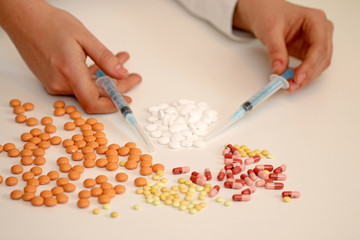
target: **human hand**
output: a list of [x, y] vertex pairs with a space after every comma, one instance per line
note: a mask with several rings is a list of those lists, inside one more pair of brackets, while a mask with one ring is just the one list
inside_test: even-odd
[[[121, 93], [127, 92], [141, 81], [141, 77], [136, 74], [129, 74], [123, 66], [130, 56], [124, 52], [120, 53], [115, 56], [99, 41], [74, 17], [68, 13], [53, 7], [42, 0], [19, 0], [1, 3], [0, 12], [0, 23], [7, 32], [25, 61], [32, 71], [43, 84], [48, 93], [59, 95], [75, 95], [82, 106], [87, 113], [105, 113], [117, 111], [116, 107], [108, 97], [100, 94], [92, 76], [99, 66], [108, 76], [118, 79], [117, 86]], [[96, 64], [89, 69], [85, 62], [88, 55]], [[125, 98], [129, 103], [131, 98], [127, 97]]]
[[267, 48], [272, 66], [272, 71], [277, 74], [281, 74], [287, 68], [289, 60], [287, 56], [291, 55], [303, 61], [295, 70], [294, 80], [289, 81], [290, 83], [289, 91], [292, 92], [308, 84], [320, 75], [330, 64], [332, 53], [332, 38], [334, 26], [327, 18], [323, 11], [300, 6], [280, 0], [239, 0], [235, 10], [233, 21], [233, 26], [240, 29], [246, 30], [251, 32], [264, 43]]

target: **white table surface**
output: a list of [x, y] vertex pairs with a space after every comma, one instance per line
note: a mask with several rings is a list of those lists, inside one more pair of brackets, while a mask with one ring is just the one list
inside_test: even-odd
[[[225, 143], [245, 144], [252, 148], [269, 149], [276, 157], [272, 160], [266, 159], [261, 161], [277, 166], [284, 163], [288, 165], [286, 189], [301, 191], [302, 197], [287, 204], [282, 202], [281, 191], [259, 190], [248, 203], [234, 203], [232, 207], [227, 208], [211, 199], [207, 199], [208, 207], [196, 215], [190, 215], [167, 206], [154, 207], [145, 203], [143, 196], [134, 194], [135, 188], [131, 180], [138, 175], [137, 171], [126, 171], [129, 175], [126, 193], [113, 199], [111, 203], [112, 209], [121, 215], [116, 219], [109, 218], [110, 211], [104, 211], [98, 216], [92, 215], [91, 210], [99, 205], [94, 198], [89, 209], [81, 210], [76, 207], [76, 193], [70, 194], [69, 204], [52, 208], [43, 207], [35, 208], [28, 202], [10, 200], [9, 193], [15, 189], [22, 189], [24, 184], [21, 180], [15, 188], [0, 184], [0, 239], [142, 239], [228, 239], [232, 238], [259, 239], [360, 239], [359, 170], [360, 103], [358, 70], [360, 65], [360, 33], [358, 26], [360, 19], [360, 2], [356, 0], [338, 1], [323, 1], [297, 0], [302, 4], [323, 9], [335, 24], [334, 51], [331, 67], [309, 86], [293, 94], [284, 91], [277, 94], [230, 129], [201, 149], [172, 150], [156, 144], [155, 161], [165, 164], [170, 186], [176, 183], [177, 177], [171, 174], [172, 167], [189, 165], [194, 170], [200, 171], [209, 166], [215, 177], [223, 164], [221, 152]], [[268, 82], [270, 67], [265, 47], [257, 40], [245, 43], [231, 41], [206, 23], [193, 17], [174, 1], [116, 0], [99, 1], [77, 0], [50, 1], [75, 15], [113, 52], [127, 50], [132, 56], [126, 66], [129, 70], [140, 73], [144, 81], [128, 93], [134, 100], [131, 106], [141, 123], [145, 125], [146, 107], [161, 103], [169, 103], [184, 98], [206, 102], [221, 114], [220, 120], [224, 120], [245, 100]], [[29, 115], [40, 117], [52, 114], [52, 102], [61, 99], [80, 108], [74, 97], [60, 97], [48, 95], [24, 63], [7, 36], [1, 30], [0, 35], [0, 117], [0, 143], [13, 142], [20, 148], [23, 144], [19, 137], [22, 132], [29, 131], [29, 127], [15, 123], [12, 109], [7, 105], [10, 99], [15, 98], [34, 103], [36, 108]], [[119, 114], [95, 115], [99, 121], [103, 122], [110, 142], [123, 144], [136, 138], [119, 119]], [[4, 178], [11, 175], [9, 168], [20, 160], [9, 158], [3, 151], [0, 155], [0, 173]], [[52, 147], [47, 154], [48, 163], [43, 170], [57, 169], [55, 159], [65, 153], [63, 147]], [[86, 171], [81, 180], [104, 172], [113, 179], [115, 173], [96, 168]], [[61, 129], [65, 118], [56, 118], [57, 133], [64, 138], [72, 136]], [[222, 188], [220, 195], [229, 200], [235, 191]], [[133, 204], [139, 204], [143, 207], [141, 211], [132, 210]], [[77, 192], [82, 189], [79, 179]]]

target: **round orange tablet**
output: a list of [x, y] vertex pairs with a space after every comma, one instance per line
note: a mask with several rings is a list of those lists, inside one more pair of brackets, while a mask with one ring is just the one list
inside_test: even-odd
[[44, 149], [48, 149], [50, 147], [50, 143], [47, 141], [41, 141], [38, 145], [38, 147]]
[[60, 177], [60, 173], [56, 171], [52, 171], [48, 172], [47, 176], [49, 176], [50, 180], [55, 180], [59, 178]]
[[87, 159], [83, 161], [83, 163], [84, 167], [89, 168], [93, 168], [96, 164], [95, 160], [89, 159]]
[[26, 172], [22, 174], [22, 179], [25, 181], [27, 181], [34, 178], [35, 174], [32, 172]]
[[16, 114], [23, 114], [25, 112], [25, 108], [21, 106], [16, 106], [18, 107], [14, 107], [13, 112]]
[[20, 165], [13, 165], [11, 168], [11, 172], [14, 174], [19, 174], [23, 172], [23, 167]]
[[59, 186], [56, 186], [52, 188], [51, 191], [53, 194], [54, 195], [56, 196], [64, 193], [64, 192], [63, 188]]
[[10, 150], [15, 148], [15, 145], [12, 143], [6, 143], [5, 145], [4, 143], [3, 150], [7, 152]]
[[97, 138], [101, 138], [106, 137], [106, 134], [103, 132], [97, 132], [93, 135]]
[[18, 183], [18, 179], [15, 177], [11, 176], [7, 178], [6, 179], [5, 181], [6, 185], [11, 186], [13, 186], [17, 184]]
[[118, 182], [124, 182], [128, 180], [128, 175], [126, 173], [122, 172], [121, 172], [117, 174], [116, 175], [115, 177]]
[[39, 135], [43, 132], [38, 128], [34, 128], [30, 130], [30, 132], [33, 136], [34, 137], [40, 136]]
[[101, 168], [106, 166], [106, 165], [108, 162], [108, 160], [104, 158], [100, 158], [96, 160], [96, 165]]
[[98, 175], [95, 179], [95, 180], [97, 184], [100, 184], [104, 183], [108, 181], [108, 177], [104, 175]]
[[24, 107], [26, 111], [30, 111], [34, 109], [34, 105], [32, 103], [26, 102], [28, 103], [24, 103], [23, 106]]
[[141, 161], [140, 163], [140, 167], [152, 167], [152, 162], [150, 161]]
[[112, 162], [117, 163], [119, 160], [119, 156], [117, 155], [110, 155], [112, 156], [107, 156], [107, 158], [108, 162]]
[[99, 154], [104, 154], [108, 149], [108, 147], [106, 146], [100, 146], [96, 148], [96, 152]]
[[42, 156], [45, 154], [45, 150], [41, 148], [37, 148], [33, 150], [33, 155], [37, 157]]
[[98, 122], [92, 125], [92, 129], [97, 132], [100, 131], [102, 131], [104, 129], [104, 125], [102, 123]]
[[3, 147], [4, 146], [0, 145], [0, 154], [3, 150]]
[[127, 148], [131, 149], [136, 147], [136, 143], [132, 142], [129, 142], [125, 144], [125, 147], [129, 147]]
[[88, 199], [91, 195], [91, 194], [89, 190], [83, 190], [78, 193], [78, 197], [81, 199]]
[[38, 179], [32, 178], [34, 179], [31, 179], [27, 180], [27, 184], [28, 186], [32, 186], [36, 187], [40, 185], [38, 184], [40, 184]]
[[40, 183], [40, 185], [45, 185], [49, 183], [50, 181], [50, 177], [46, 175], [42, 175], [38, 177], [38, 179]]
[[76, 171], [72, 171], [68, 173], [68, 177], [69, 179], [75, 181], [73, 180], [78, 180], [81, 176], [82, 175], [78, 172]]
[[71, 105], [70, 105], [66, 107], [65, 108], [66, 113], [70, 114], [71, 113], [75, 111], [76, 111], [76, 107], [75, 107]]
[[65, 147], [66, 149], [67, 146], [74, 145], [74, 141], [71, 139], [65, 139], [62, 143], [63, 147]]
[[96, 181], [94, 179], [90, 178], [86, 179], [85, 179], [83, 183], [83, 185], [87, 188], [91, 188], [95, 186], [96, 185]]
[[91, 147], [86, 146], [82, 148], [82, 153], [85, 154], [90, 153], [94, 153], [94, 149]]
[[84, 124], [85, 124], [85, 120], [81, 118], [78, 118], [74, 120], [75, 125], [78, 127], [79, 127]]
[[111, 145], [110, 144], [108, 148], [110, 149], [114, 149], [117, 150], [121, 147], [117, 144], [112, 144]]
[[74, 167], [73, 165], [72, 171], [77, 171], [75, 172], [83, 173], [84, 171], [84, 167], [80, 165], [75, 165]]
[[58, 116], [63, 116], [65, 113], [65, 109], [63, 108], [56, 108], [53, 113], [54, 115], [60, 117]]
[[59, 204], [62, 204], [67, 202], [68, 200], [68, 196], [64, 194], [60, 194], [56, 196], [56, 199]]
[[104, 190], [107, 189], [112, 189], [113, 187], [113, 185], [112, 184], [108, 182], [103, 182], [105, 183], [101, 183], [100, 188]]
[[159, 169], [160, 170], [164, 171], [165, 168], [164, 165], [163, 165], [159, 163], [155, 164], [152, 166], [152, 170], [156, 173]]
[[35, 206], [42, 206], [44, 202], [44, 198], [40, 196], [34, 196], [31, 200], [32, 205]]
[[42, 172], [43, 171], [41, 167], [35, 166], [36, 167], [32, 167], [30, 170], [30, 172], [34, 173], [35, 176], [39, 176]]
[[27, 118], [25, 115], [21, 114], [20, 114], [15, 117], [15, 121], [18, 123], [22, 123], [26, 122]]
[[95, 187], [90, 190], [91, 194], [93, 197], [97, 197], [101, 195], [103, 191], [102, 189], [98, 187]]
[[56, 100], [58, 101], [55, 101], [53, 105], [55, 109], [56, 108], [64, 108], [65, 106], [65, 102], [61, 100]]
[[72, 168], [71, 164], [67, 163], [63, 163], [59, 165], [59, 169], [60, 171], [65, 173], [70, 171]]
[[33, 137], [32, 134], [28, 133], [23, 133], [21, 136], [22, 141], [27, 142]]
[[24, 145], [24, 149], [34, 150], [36, 148], [36, 144], [29, 142], [25, 144]]
[[77, 140], [79, 141], [75, 141], [74, 145], [75, 145], [80, 149], [81, 149], [85, 147], [87, 143], [83, 140]]
[[57, 136], [55, 136], [50, 139], [50, 143], [53, 145], [59, 145], [60, 144], [62, 140], [61, 137]]
[[35, 144], [36, 145], [41, 142], [41, 139], [38, 137], [33, 137], [28, 141], [31, 143]]
[[97, 142], [93, 141], [89, 142], [87, 142], [86, 146], [91, 147], [94, 149], [98, 148], [99, 146], [99, 144]]
[[142, 167], [140, 170], [140, 174], [144, 176], [150, 175], [152, 172], [152, 168], [150, 167]]
[[66, 152], [70, 154], [77, 152], [78, 148], [76, 145], [70, 145], [66, 147]]
[[38, 120], [35, 118], [31, 117], [26, 120], [26, 125], [30, 126], [34, 126], [38, 124]]
[[81, 161], [83, 159], [84, 155], [82, 152], [76, 152], [71, 155], [72, 160], [77, 161]]
[[98, 202], [101, 204], [105, 204], [110, 202], [111, 198], [109, 195], [100, 195], [98, 198]]
[[0, 185], [3, 181], [3, 178], [0, 174]]
[[142, 177], [139, 177], [134, 180], [134, 184], [138, 187], [142, 187], [146, 185], [147, 184], [147, 180], [146, 179]]
[[63, 188], [65, 192], [71, 192], [75, 191], [76, 188], [74, 184], [70, 183], [68, 183], [64, 185]]
[[33, 197], [34, 198], [35, 197], [35, 193], [29, 192], [28, 193], [24, 193], [22, 197], [23, 200], [26, 201], [31, 201]]
[[96, 141], [100, 146], [105, 145], [109, 142], [108, 141], [106, 138], [96, 138]]
[[53, 123], [53, 119], [51, 117], [45, 116], [47, 117], [43, 117], [41, 120], [41, 124], [46, 126], [47, 125], [52, 124]]
[[77, 204], [79, 208], [86, 208], [90, 206], [90, 201], [87, 199], [83, 198], [83, 199], [78, 200]]
[[51, 124], [50, 124], [46, 126], [45, 125], [44, 131], [47, 133], [52, 133], [56, 132], [57, 129], [55, 128], [57, 127]]
[[130, 150], [130, 148], [126, 147], [122, 147], [118, 149], [118, 154], [121, 156], [125, 156], [129, 154]]
[[11, 199], [16, 200], [18, 200], [22, 198], [23, 194], [24, 193], [20, 190], [16, 190], [12, 191], [10, 195]]
[[106, 169], [110, 171], [114, 171], [118, 169], [119, 165], [115, 162], [108, 162], [105, 167], [106, 167]]
[[39, 156], [35, 158], [33, 162], [34, 164], [40, 166], [46, 163], [46, 159], [44, 157], [40, 156]]
[[141, 156], [142, 155], [142, 151], [138, 148], [134, 147], [135, 148], [131, 148], [129, 154], [132, 155], [136, 155]]
[[[84, 135], [84, 141], [88, 142], [86, 143], [95, 142], [97, 138], [95, 136], [91, 135]], [[99, 143], [97, 143], [98, 145], [99, 147]]]
[[87, 124], [92, 125], [98, 122], [97, 121], [95, 118], [88, 118], [86, 121]]
[[147, 154], [143, 154], [143, 156], [142, 154], [140, 158], [141, 160], [142, 161], [152, 161], [153, 159], [151, 155]]
[[74, 120], [74, 119], [81, 118], [82, 114], [81, 113], [77, 111], [72, 111], [74, 112], [71, 112], [69, 116], [70, 116], [70, 118]]
[[129, 155], [128, 160], [130, 161], [134, 161], [139, 162], [140, 161], [140, 157], [141, 156], [137, 155], [131, 154], [133, 155]]
[[48, 190], [45, 190], [41, 192], [40, 195], [40, 196], [44, 198], [51, 197], [53, 196], [53, 193], [52, 192]]
[[64, 125], [64, 129], [67, 131], [71, 131], [75, 129], [76, 128], [76, 124], [73, 122], [66, 122]]
[[136, 169], [138, 164], [136, 161], [127, 161], [125, 164], [125, 168], [126, 168], [130, 170]]
[[60, 165], [65, 163], [69, 163], [69, 159], [65, 157], [59, 157], [57, 160], [57, 164]]
[[83, 129], [82, 134], [84, 137], [85, 141], [90, 141], [85, 138], [91, 136], [93, 137], [91, 141], [95, 141], [97, 139], [94, 135], [94, 131], [90, 130], [84, 130]]
[[95, 153], [91, 152], [90, 153], [86, 153], [84, 156], [84, 159], [87, 160], [95, 160], [96, 158], [97, 157]]
[[43, 141], [49, 141], [50, 140], [50, 136], [49, 133], [45, 132], [45, 133], [38, 134], [40, 135], [38, 137]]
[[27, 193], [25, 192], [30, 192], [35, 193], [36, 191], [36, 187], [32, 185], [26, 185], [24, 188], [24, 192]]
[[115, 190], [113, 189], [107, 189], [103, 190], [103, 195], [107, 195], [111, 197], [109, 198], [113, 198], [116, 194]]
[[126, 191], [126, 187], [123, 185], [119, 185], [121, 184], [114, 186], [115, 193], [118, 194], [124, 193]]
[[60, 178], [56, 181], [56, 183], [57, 185], [61, 187], [62, 187], [66, 184], [70, 182], [69, 181], [67, 178], [62, 177]]
[[83, 131], [92, 130], [92, 128], [90, 124], [85, 124], [87, 123], [84, 124], [80, 126], [80, 130]]
[[7, 152], [9, 157], [18, 157], [20, 154], [20, 150], [16, 148], [12, 149]]
[[11, 107], [16, 107], [21, 105], [21, 101], [17, 99], [12, 99], [12, 101], [11, 99], [9, 103]]
[[58, 203], [57, 198], [52, 197], [48, 197], [44, 199], [44, 202], [45, 206], [49, 207], [53, 207], [54, 206]]

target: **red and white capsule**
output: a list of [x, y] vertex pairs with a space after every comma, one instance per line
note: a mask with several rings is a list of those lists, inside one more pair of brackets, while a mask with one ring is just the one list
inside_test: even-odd
[[255, 163], [260, 161], [260, 156], [256, 155], [253, 157], [248, 158], [245, 160], [245, 164], [247, 165]]
[[212, 179], [212, 175], [210, 170], [211, 169], [207, 168], [204, 170], [204, 174], [206, 178], [207, 181], [208, 179], [208, 181]]
[[235, 194], [232, 196], [232, 200], [235, 201], [250, 201], [251, 199], [251, 195], [245, 194]]
[[268, 183], [272, 183], [275, 181], [272, 179], [262, 179], [255, 182], [255, 184], [256, 187], [263, 187]]
[[172, 173], [176, 175], [184, 173], [186, 173], [190, 172], [190, 167], [186, 166], [184, 167], [179, 167], [173, 168]]
[[283, 192], [282, 193], [282, 197], [298, 198], [301, 196], [301, 193], [296, 191], [285, 191]]
[[223, 154], [225, 157], [225, 154], [229, 154], [231, 150], [229, 147], [225, 147], [225, 149], [223, 150]]
[[285, 171], [286, 171], [287, 167], [288, 166], [284, 164], [276, 168], [273, 172], [276, 173], [281, 173]]
[[240, 178], [245, 181], [246, 185], [250, 186], [254, 183], [253, 182], [246, 174], [241, 174]]
[[219, 185], [215, 185], [210, 191], [208, 194], [209, 197], [211, 198], [217, 195], [220, 189], [220, 186]]
[[234, 175], [235, 175], [243, 171], [246, 167], [245, 165], [241, 165], [240, 163], [235, 163], [234, 162], [232, 171]]
[[279, 182], [275, 182], [271, 183], [266, 183], [265, 186], [266, 189], [272, 189], [277, 190], [282, 189], [284, 188], [284, 184]]
[[254, 167], [260, 170], [268, 170], [270, 172], [275, 168], [271, 165], [257, 165]]
[[287, 179], [287, 175], [285, 174], [278, 173], [280, 174], [275, 173], [271, 173], [270, 175], [269, 173], [269, 179], [279, 180], [281, 181], [285, 181]]
[[191, 174], [191, 176], [193, 176], [205, 179], [206, 182], [206, 177], [203, 175], [195, 171], [194, 170]]
[[241, 194], [248, 195], [249, 195], [255, 192], [256, 191], [256, 187], [254, 186], [251, 187], [246, 189], [244, 189], [241, 193]]
[[240, 163], [240, 165], [244, 163], [243, 162], [242, 159], [238, 158], [234, 158], [234, 157], [232, 158], [225, 158], [224, 160], [224, 164], [227, 165], [236, 163]]
[[220, 181], [222, 181], [224, 179], [226, 174], [226, 170], [225, 169], [221, 169], [217, 176], [217, 180]]
[[257, 168], [254, 168], [253, 170], [255, 174], [259, 177], [263, 179], [268, 179], [268, 175], [263, 171]]
[[228, 181], [230, 180], [224, 182], [224, 186], [225, 188], [240, 189], [243, 187], [243, 184], [239, 182], [233, 181]]
[[247, 172], [248, 175], [252, 181], [256, 181], [257, 177], [253, 170], [251, 169], [250, 168]]
[[228, 170], [227, 169], [226, 174], [227, 179], [234, 179], [234, 177], [232, 171], [233, 170]]
[[205, 186], [206, 182], [206, 178], [204, 178], [200, 176], [196, 176], [192, 175], [190, 178], [190, 179], [192, 182], [201, 186]]

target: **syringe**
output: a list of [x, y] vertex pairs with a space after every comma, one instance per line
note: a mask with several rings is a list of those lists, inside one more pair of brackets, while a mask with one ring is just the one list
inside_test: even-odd
[[289, 86], [288, 80], [293, 79], [294, 71], [288, 68], [282, 75], [272, 74], [270, 77], [270, 82], [263, 88], [255, 94], [249, 99], [244, 103], [242, 105], [227, 121], [210, 132], [205, 136], [204, 135], [204, 140], [207, 141], [220, 134], [248, 112], [249, 112], [258, 105], [276, 92], [282, 88], [286, 90]]
[[132, 111], [129, 107], [125, 100], [119, 92], [116, 87], [112, 79], [108, 76], [99, 68], [94, 75], [99, 79], [96, 80], [96, 84], [104, 89], [115, 105], [121, 113], [126, 120], [126, 121], [133, 130], [143, 142], [146, 148], [149, 152], [153, 152], [155, 149], [153, 145], [146, 135], [145, 133], [139, 125], [134, 116]]

